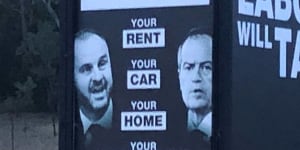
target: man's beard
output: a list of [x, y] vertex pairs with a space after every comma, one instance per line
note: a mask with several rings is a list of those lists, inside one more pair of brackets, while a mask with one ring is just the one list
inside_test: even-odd
[[106, 79], [102, 78], [102, 79], [98, 81], [96, 80], [90, 82], [88, 91], [92, 94], [102, 92], [105, 90], [111, 90], [109, 89], [108, 88], [108, 81]]
[[[103, 78], [104, 79], [102, 79], [98, 81], [91, 81], [88, 88], [88, 94], [90, 95], [84, 95], [81, 91], [77, 90], [78, 98], [78, 105], [80, 109], [89, 114], [103, 114], [106, 110], [108, 106], [110, 98], [110, 94], [111, 88], [110, 88], [107, 80]], [[106, 92], [107, 104], [100, 108], [95, 108], [93, 107], [90, 99], [92, 94], [102, 93], [100, 92], [102, 92]]]

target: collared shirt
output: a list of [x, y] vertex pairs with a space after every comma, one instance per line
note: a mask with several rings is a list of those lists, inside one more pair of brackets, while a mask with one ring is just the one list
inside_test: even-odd
[[88, 119], [80, 109], [80, 117], [83, 125], [83, 129], [84, 133], [85, 134], [90, 126], [93, 124], [97, 124], [107, 129], [111, 128], [112, 122], [112, 116], [113, 108], [112, 101], [110, 98], [108, 107], [107, 109], [103, 116], [98, 120], [94, 122]]
[[188, 127], [187, 125], [188, 131], [199, 130], [206, 134], [209, 138], [211, 136], [212, 120], [212, 112], [209, 112], [203, 119], [199, 125], [198, 125], [195, 123], [197, 119], [194, 113], [190, 110], [188, 112]]

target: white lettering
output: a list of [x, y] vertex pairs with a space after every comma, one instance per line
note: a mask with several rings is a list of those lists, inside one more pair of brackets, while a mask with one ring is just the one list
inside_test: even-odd
[[300, 9], [299, 0], [293, 0], [293, 6], [294, 10], [293, 8], [295, 16], [295, 17], [299, 25], [300, 23]]
[[131, 19], [132, 26], [135, 28], [136, 26], [137, 19]]
[[260, 48], [263, 48], [264, 46], [264, 42], [260, 40], [260, 24], [256, 24], [256, 46]]
[[157, 22], [156, 18], [134, 18], [136, 19], [131, 19], [131, 21], [133, 28], [138, 28], [136, 27], [140, 28], [144, 28], [143, 27], [147, 28], [151, 27], [155, 27], [157, 26]]
[[[269, 26], [265, 24], [263, 29], [261, 29], [261, 24], [257, 24], [248, 22], [241, 21], [237, 21], [238, 31], [239, 40], [239, 44], [242, 46], [248, 46], [251, 39], [251, 47], [256, 47], [261, 48], [272, 49], [272, 44], [270, 41], [269, 36]], [[263, 33], [263, 34], [261, 37], [261, 33]], [[260, 31], [263, 30], [263, 32]]]
[[291, 78], [297, 78], [298, 76], [299, 71], [300, 73], [300, 30], [298, 30], [297, 35], [295, 48], [293, 60], [291, 75]]
[[238, 10], [239, 14], [250, 15], [248, 16], [253, 16], [254, 10], [254, 4], [249, 2], [246, 2], [246, 0], [239, 0], [238, 3]]
[[145, 111], [151, 110], [155, 110], [157, 109], [156, 105], [156, 101], [131, 101], [131, 105], [133, 110], [147, 110]]
[[295, 16], [296, 20], [300, 25], [300, 5], [299, 0], [258, 0], [252, 1], [248, 0], [238, 0], [238, 13], [243, 15], [261, 17], [262, 13], [266, 13], [266, 17], [269, 19], [273, 19], [283, 21], [287, 21], [291, 18], [292, 14], [292, 12]]
[[131, 148], [131, 150], [156, 150], [156, 142], [152, 141], [132, 141], [130, 142]]
[[133, 69], [144, 69], [157, 68], [157, 66], [156, 59], [132, 59], [131, 61]]
[[[275, 0], [275, 19], [278, 20], [284, 21], [288, 21], [291, 16], [292, 11], [292, 7], [291, 0]], [[283, 9], [283, 3], [285, 7]]]
[[255, 29], [255, 23], [251, 23], [251, 46], [254, 47], [255, 47], [255, 30], [252, 29]]
[[275, 40], [279, 41], [280, 47], [280, 55], [279, 62], [280, 62], [279, 66], [279, 70], [280, 70], [279, 74], [281, 78], [285, 78], [287, 76], [286, 63], [287, 65], [286, 60], [287, 42], [291, 42], [292, 38], [291, 36], [292, 32], [291, 29], [276, 27], [275, 28]]
[[250, 25], [252, 23], [248, 22], [244, 22], [238, 21], [237, 23], [238, 27], [239, 43], [239, 44], [244, 46], [248, 46], [249, 40], [249, 38], [250, 28], [251, 30]]
[[274, 18], [273, 14], [272, 1], [270, 0], [256, 0], [256, 5], [254, 15], [258, 17], [261, 17], [261, 12], [264, 11], [267, 13], [267, 18], [272, 19]]
[[272, 42], [270, 42], [269, 37], [269, 26], [267, 25], [265, 25], [265, 41], [264, 39], [265, 43], [265, 48], [267, 48], [272, 49]]

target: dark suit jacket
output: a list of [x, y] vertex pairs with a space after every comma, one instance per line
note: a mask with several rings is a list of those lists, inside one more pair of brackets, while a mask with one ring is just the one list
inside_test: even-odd
[[188, 132], [187, 136], [185, 140], [185, 148], [186, 146], [188, 150], [211, 150], [211, 143], [207, 136], [202, 133], [203, 132], [197, 131], [191, 131], [193, 132]]
[[110, 129], [100, 128], [100, 127], [93, 130], [91, 134], [92, 139], [91, 141], [87, 143], [86, 140], [85, 134], [83, 132], [83, 126], [80, 118], [79, 109], [78, 109], [75, 121], [75, 144], [76, 150], [116, 150], [115, 148], [117, 144], [116, 144], [118, 139], [118, 135], [115, 129], [114, 128]]

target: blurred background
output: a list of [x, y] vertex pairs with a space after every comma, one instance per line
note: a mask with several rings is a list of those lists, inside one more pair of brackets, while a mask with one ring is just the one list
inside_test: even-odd
[[58, 150], [58, 103], [61, 99], [59, 95], [59, 89], [63, 83], [59, 80], [60, 58], [60, 36], [59, 31], [60, 27], [59, 14], [59, 0], [0, 0], [0, 74], [1, 72], [0, 81], [0, 150]]

